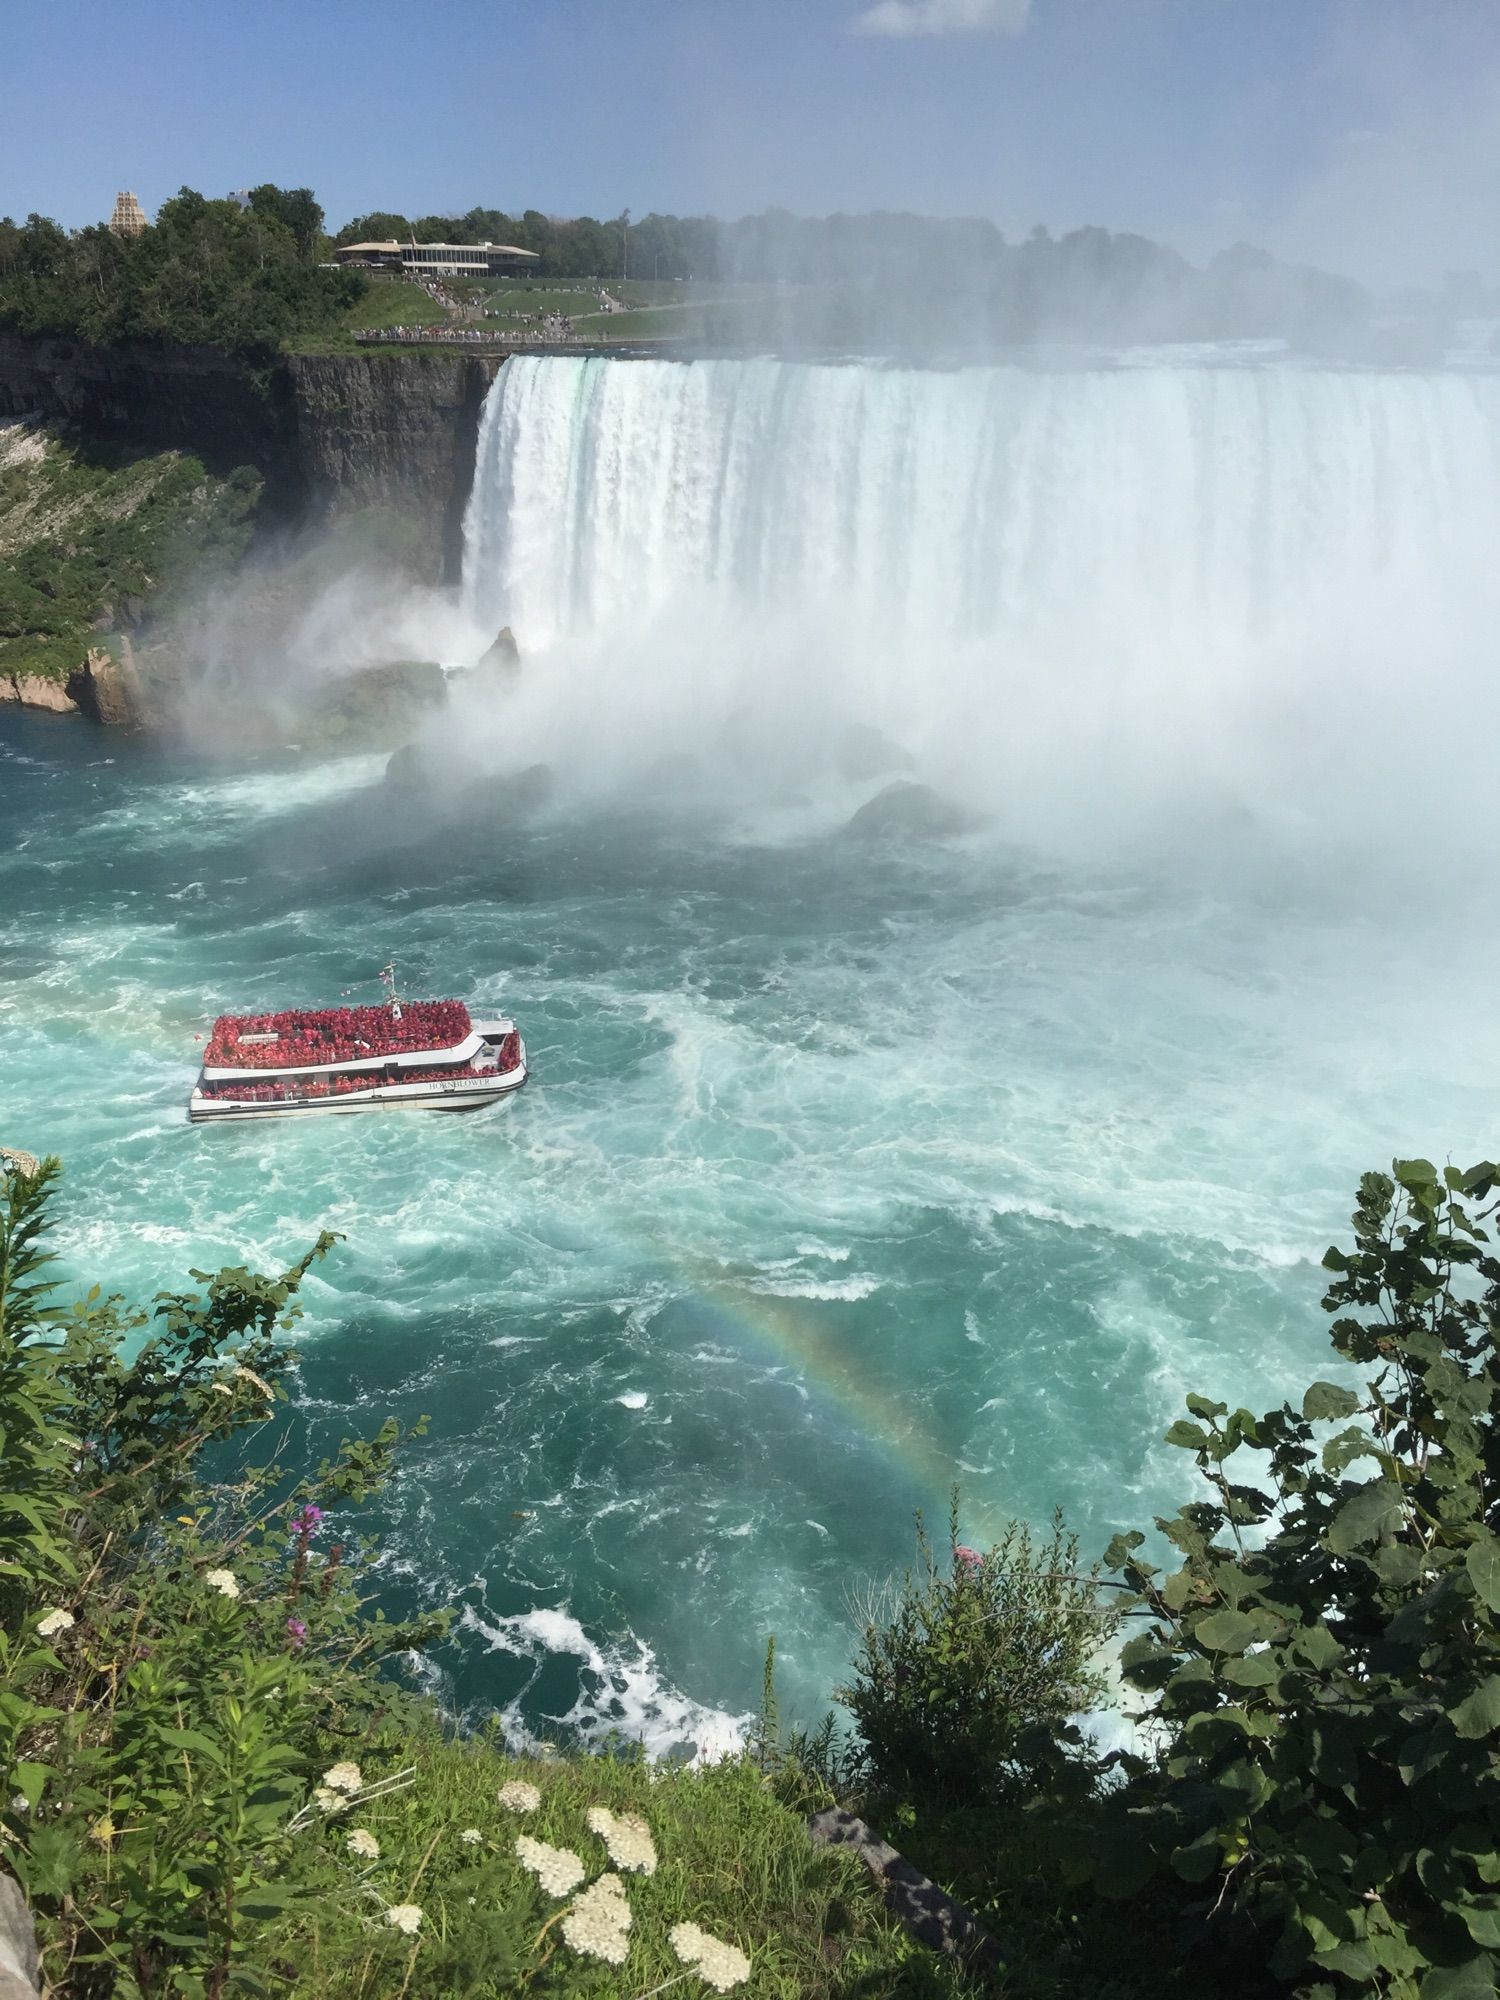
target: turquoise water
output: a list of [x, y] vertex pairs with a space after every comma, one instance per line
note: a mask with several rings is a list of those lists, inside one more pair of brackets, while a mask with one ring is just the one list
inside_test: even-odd
[[[456, 1709], [500, 1708], [517, 1734], [621, 1728], [658, 1747], [726, 1742], [755, 1698], [765, 1635], [778, 1636], [784, 1711], [815, 1717], [849, 1657], [852, 1602], [909, 1558], [913, 1509], [941, 1516], [958, 1481], [968, 1540], [1061, 1503], [1091, 1548], [1184, 1496], [1184, 1466], [1157, 1441], [1191, 1388], [1260, 1406], [1327, 1368], [1317, 1258], [1344, 1226], [1358, 1174], [1398, 1153], [1492, 1154], [1499, 1061], [1492, 849], [1500, 571], [1500, 376], [1251, 368], [954, 369], [512, 360], [485, 409], [457, 600], [352, 584], [312, 610], [276, 677], [405, 652], [472, 660], [510, 622], [525, 665], [503, 692], [470, 684], [434, 736], [431, 795], [384, 791], [381, 759], [234, 767], [0, 709], [0, 1137], [66, 1158], [68, 1268], [143, 1297], [214, 1261], [290, 1262], [325, 1225], [348, 1239], [311, 1279], [297, 1450], [425, 1411], [433, 1417], [380, 1521], [392, 1603], [455, 1604], [462, 1617], [437, 1672]], [[380, 1116], [200, 1132], [184, 1122], [196, 1040], [219, 1011], [332, 1002], [394, 957], [407, 991], [506, 1006], [524, 1028], [534, 1080], [515, 1102], [471, 1117]], [[926, 851], [848, 841], [840, 827], [900, 767], [987, 814], [986, 832]], [[521, 826], [502, 811], [504, 775], [540, 761], [557, 777], [548, 810]]]
[[[1260, 1405], [1323, 1367], [1317, 1258], [1345, 1217], [1357, 1173], [1398, 1151], [1493, 1150], [1495, 933], [1359, 873], [1225, 851], [1048, 864], [1007, 833], [918, 854], [839, 839], [840, 809], [668, 815], [576, 795], [527, 828], [425, 819], [380, 789], [380, 759], [234, 769], [53, 718], [0, 709], [0, 1138], [66, 1157], [63, 1246], [68, 1274], [143, 1296], [219, 1259], [279, 1266], [327, 1225], [348, 1238], [308, 1283], [299, 1450], [422, 1411], [433, 1417], [381, 1519], [391, 1601], [456, 1604], [462, 1619], [439, 1668], [456, 1707], [500, 1706], [517, 1732], [621, 1726], [657, 1746], [721, 1741], [754, 1701], [765, 1634], [778, 1635], [786, 1710], [813, 1715], [848, 1658], [851, 1598], [908, 1558], [914, 1507], [940, 1514], [959, 1480], [971, 1540], [1011, 1511], [1039, 1519], [1060, 1502], [1091, 1546], [1181, 1497], [1182, 1466], [1156, 1441], [1189, 1387]], [[392, 1115], [200, 1132], [184, 1122], [198, 1036], [218, 1010], [333, 1001], [393, 956], [408, 991], [503, 1002], [524, 1026], [534, 1080], [510, 1105], [464, 1118]]]

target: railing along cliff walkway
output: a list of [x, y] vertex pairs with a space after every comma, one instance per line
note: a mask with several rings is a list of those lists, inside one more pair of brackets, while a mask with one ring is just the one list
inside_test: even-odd
[[612, 338], [606, 335], [540, 334], [469, 327], [426, 326], [415, 328], [389, 328], [356, 332], [355, 339], [361, 346], [453, 347], [482, 356], [529, 355], [578, 355], [686, 358], [696, 348], [681, 336], [664, 336], [653, 339]]

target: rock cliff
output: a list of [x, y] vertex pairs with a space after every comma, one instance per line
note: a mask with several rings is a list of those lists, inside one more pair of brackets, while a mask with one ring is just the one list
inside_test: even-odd
[[84, 444], [191, 452], [215, 471], [248, 464], [290, 483], [277, 496], [293, 507], [299, 498], [297, 468], [286, 452], [285, 385], [275, 378], [257, 378], [243, 364], [218, 350], [169, 344], [95, 347], [73, 338], [0, 333], [0, 419], [34, 416], [59, 427]]
[[292, 356], [285, 363], [292, 431], [289, 446], [303, 488], [307, 515], [317, 521], [335, 520], [349, 511], [375, 507], [400, 511], [410, 531], [414, 561], [428, 581], [456, 577], [461, 551], [462, 519], [472, 481], [480, 409], [497, 364], [464, 353], [379, 351], [352, 356]]
[[480, 407], [497, 363], [460, 352], [390, 352], [289, 356], [261, 371], [217, 350], [167, 344], [94, 347], [74, 339], [0, 333], [0, 420], [28, 416], [63, 429], [75, 442], [151, 452], [189, 451], [217, 472], [252, 465], [266, 480], [265, 508], [269, 522], [326, 525], [369, 507], [398, 511], [408, 525], [409, 563], [420, 580], [436, 583], [456, 573], [463, 513], [472, 477]]

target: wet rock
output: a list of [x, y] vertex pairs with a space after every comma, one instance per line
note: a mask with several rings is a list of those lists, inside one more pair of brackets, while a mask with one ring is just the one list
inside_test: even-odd
[[420, 740], [397, 751], [386, 766], [385, 783], [413, 804], [440, 816], [503, 823], [520, 821], [549, 803], [555, 787], [555, 776], [549, 765], [537, 764], [515, 772], [487, 772], [463, 749]]
[[477, 781], [465, 791], [466, 804], [492, 820], [511, 821], [523, 819], [539, 811], [551, 800], [555, 787], [555, 777], [550, 765], [536, 764], [516, 773], [491, 775]]
[[517, 669], [521, 663], [519, 649], [511, 628], [507, 625], [502, 627], [493, 643], [477, 662], [477, 670], [482, 671], [496, 668]]
[[33, 1921], [19, 1884], [9, 1875], [0, 1875], [0, 2000], [37, 2000], [40, 1965]]
[[28, 1176], [34, 1176], [39, 1169], [39, 1163], [35, 1156], [21, 1149], [0, 1146], [0, 1167]]
[[435, 662], [403, 661], [363, 669], [336, 678], [317, 690], [293, 723], [290, 733], [306, 747], [348, 749], [388, 747], [409, 741], [446, 697], [446, 681], [441, 667]]
[[942, 840], [971, 832], [986, 823], [983, 817], [923, 784], [899, 780], [885, 787], [854, 814], [844, 830], [851, 837], [866, 839]]
[[872, 726], [860, 722], [846, 725], [841, 737], [838, 753], [839, 770], [846, 779], [857, 782], [896, 772], [914, 769], [915, 761], [909, 752]]
[[16, 702], [24, 706], [60, 713], [75, 713], [79, 705], [70, 697], [65, 682], [49, 676], [17, 673], [0, 680], [0, 699]]
[[102, 724], [130, 728], [141, 727], [146, 719], [144, 701], [138, 677], [128, 659], [116, 659], [109, 650], [89, 647], [82, 665], [69, 675], [65, 691], [81, 713]]

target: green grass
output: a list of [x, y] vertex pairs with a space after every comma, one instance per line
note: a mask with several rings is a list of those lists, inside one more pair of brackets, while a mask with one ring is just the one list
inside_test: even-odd
[[[961, 1976], [891, 1922], [858, 1862], [812, 1847], [802, 1818], [777, 1802], [753, 1763], [736, 1760], [699, 1771], [587, 1756], [517, 1761], [491, 1740], [448, 1741], [436, 1736], [392, 1739], [390, 1757], [416, 1763], [411, 1785], [335, 1818], [319, 1818], [305, 1834], [312, 1891], [270, 1942], [270, 1956], [286, 1966], [287, 1992], [305, 2000], [386, 2000], [386, 1996], [473, 1996], [473, 2000], [523, 1995], [638, 1996], [684, 1973], [668, 1939], [672, 1926], [687, 1921], [746, 1952], [752, 1965], [743, 2000], [925, 2000], [971, 1992]], [[515, 1839], [522, 1833], [577, 1853], [591, 1880], [611, 1866], [601, 1839], [587, 1828], [587, 1809], [599, 1805], [641, 1816], [650, 1828], [659, 1861], [655, 1874], [625, 1876], [632, 1919], [628, 1960], [619, 1968], [578, 1954], [563, 1940], [559, 1921], [568, 1901], [550, 1898], [516, 1858]], [[499, 1805], [498, 1787], [510, 1778], [526, 1778], [543, 1794], [540, 1810], [522, 1816]], [[388, 1927], [383, 1909], [413, 1903], [424, 1913], [415, 1944]], [[380, 1844], [380, 1859], [362, 1862], [346, 1850], [349, 1831], [364, 1827]], [[385, 1773], [386, 1762], [364, 1758], [365, 1782]], [[694, 1976], [682, 1981], [683, 1995], [704, 1995], [708, 1989]], [[478, 1844], [462, 1840], [467, 1827], [480, 1832]]]
[[406, 282], [381, 281], [372, 283], [364, 297], [348, 310], [345, 316], [345, 326], [350, 332], [376, 330], [401, 325], [424, 325], [441, 323], [448, 318], [443, 308], [419, 285]]
[[608, 340], [647, 340], [673, 338], [703, 339], [705, 329], [702, 309], [692, 306], [672, 306], [655, 309], [592, 314], [575, 320], [575, 330], [590, 337]]

